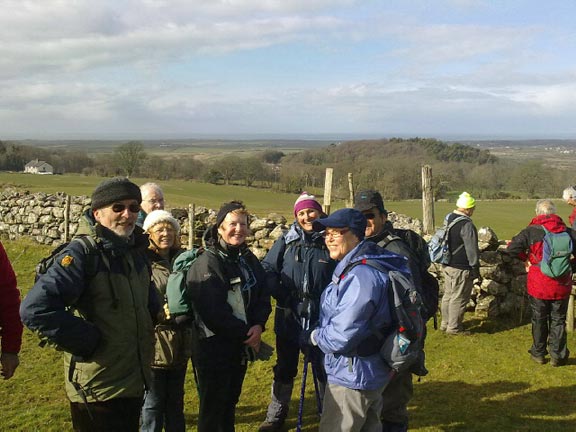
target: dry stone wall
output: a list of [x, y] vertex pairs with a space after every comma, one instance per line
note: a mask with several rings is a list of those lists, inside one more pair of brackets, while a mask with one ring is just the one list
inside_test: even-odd
[[[504, 245], [490, 228], [479, 228], [479, 245], [481, 252], [481, 274], [483, 278], [482, 284], [474, 289], [469, 307], [481, 318], [491, 318], [511, 314], [525, 306], [526, 274], [523, 264], [515, 260], [510, 260], [502, 251]], [[4, 190], [0, 195], [0, 237], [15, 240], [26, 236], [39, 243], [54, 246], [65, 242], [65, 214], [67, 195], [62, 193], [53, 194], [24, 192], [13, 190]], [[248, 244], [259, 259], [263, 259], [267, 252], [292, 221], [287, 221], [285, 217], [274, 212], [262, 217], [251, 215], [250, 220], [251, 235], [248, 239]], [[216, 220], [216, 211], [205, 207], [195, 207], [192, 227], [189, 222], [187, 209], [171, 209], [172, 214], [179, 220], [182, 228], [181, 238], [182, 244], [187, 245], [189, 237], [193, 231], [195, 245], [200, 245], [202, 235], [206, 227]], [[78, 227], [78, 222], [83, 212], [89, 209], [91, 200], [86, 196], [69, 196], [70, 204], [68, 220], [69, 236], [73, 236]], [[408, 228], [422, 234], [422, 224], [420, 220], [391, 212], [389, 218], [396, 228]], [[442, 280], [442, 270], [434, 264], [430, 270]]]

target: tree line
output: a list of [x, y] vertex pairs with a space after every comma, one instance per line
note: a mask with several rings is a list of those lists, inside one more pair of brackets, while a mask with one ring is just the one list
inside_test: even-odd
[[387, 199], [395, 200], [421, 198], [421, 165], [427, 164], [433, 167], [435, 198], [447, 198], [452, 191], [466, 190], [481, 198], [508, 198], [554, 196], [574, 180], [571, 172], [566, 169], [554, 168], [537, 159], [520, 162], [499, 159], [485, 150], [457, 143], [447, 143], [431, 138], [391, 139], [353, 141], [287, 154], [271, 148], [251, 157], [226, 156], [209, 162], [200, 161], [192, 155], [164, 157], [147, 153], [140, 141], [130, 141], [117, 146], [112, 153], [91, 155], [81, 151], [62, 151], [34, 147], [14, 142], [0, 141], [0, 170], [22, 171], [25, 164], [34, 159], [41, 159], [51, 164], [57, 173], [79, 173], [87, 175], [112, 176], [117, 175], [138, 176], [161, 180], [178, 179], [201, 181], [217, 184], [239, 184], [251, 187], [275, 188], [281, 191], [296, 193], [306, 190], [315, 190], [323, 187], [326, 167], [334, 168], [334, 197], [345, 199], [348, 195], [348, 173], [353, 173], [355, 189], [374, 188], [380, 190]]

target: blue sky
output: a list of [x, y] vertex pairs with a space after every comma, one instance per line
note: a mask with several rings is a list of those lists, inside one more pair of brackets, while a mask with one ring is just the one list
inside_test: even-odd
[[191, 138], [201, 136], [319, 136], [422, 136], [442, 138], [576, 138], [576, 2], [569, 0], [427, 0], [105, 0], [0, 0], [3, 13], [0, 19], [0, 139], [45, 138]]

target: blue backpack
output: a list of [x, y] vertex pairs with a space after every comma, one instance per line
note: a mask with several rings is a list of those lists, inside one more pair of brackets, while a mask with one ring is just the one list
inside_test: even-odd
[[428, 243], [428, 248], [431, 262], [448, 265], [452, 256], [452, 255], [457, 253], [464, 245], [460, 245], [456, 250], [450, 252], [448, 241], [450, 229], [457, 223], [468, 218], [464, 216], [458, 216], [450, 223], [448, 223], [448, 215], [444, 220], [443, 226], [437, 230]]
[[570, 259], [573, 247], [571, 235], [566, 231], [555, 233], [548, 231], [543, 225], [542, 227], [545, 233], [543, 241], [543, 246], [542, 259], [539, 264], [542, 273], [551, 278], [558, 278], [563, 276], [571, 271], [571, 266]]

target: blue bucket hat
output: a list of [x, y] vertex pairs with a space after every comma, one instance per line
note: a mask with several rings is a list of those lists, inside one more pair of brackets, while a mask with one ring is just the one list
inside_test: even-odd
[[318, 219], [313, 222], [313, 229], [318, 232], [323, 231], [327, 228], [349, 228], [359, 240], [363, 240], [365, 235], [365, 231], [367, 223], [365, 216], [360, 211], [350, 208], [345, 208], [336, 211], [327, 217]]

